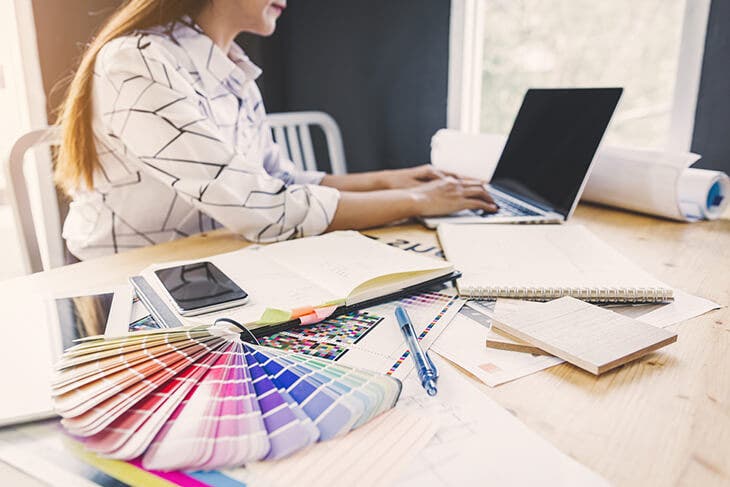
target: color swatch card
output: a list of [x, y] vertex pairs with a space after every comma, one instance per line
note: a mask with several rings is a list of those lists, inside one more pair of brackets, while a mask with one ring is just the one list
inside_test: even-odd
[[241, 330], [231, 325], [145, 331], [124, 338], [89, 340], [67, 350], [57, 365], [57, 374], [53, 384], [54, 406], [68, 432], [82, 441], [88, 449], [111, 458], [131, 460], [140, 457], [144, 468], [159, 470], [199, 469], [206, 470], [237, 466], [253, 461], [283, 458], [313, 443], [344, 435], [394, 406], [400, 393], [401, 383], [396, 379], [323, 359], [241, 342]]
[[609, 310], [569, 297], [565, 297], [536, 306], [522, 307], [515, 312], [507, 315], [494, 317], [492, 326], [503, 330], [513, 337], [524, 341], [568, 362], [596, 375], [603, 373], [676, 341], [677, 334], [618, 314]]

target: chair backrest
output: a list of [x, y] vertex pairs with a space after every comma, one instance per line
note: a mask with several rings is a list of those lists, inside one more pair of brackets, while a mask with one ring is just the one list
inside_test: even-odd
[[[64, 265], [65, 261], [64, 243], [61, 234], [61, 226], [57, 195], [53, 179], [52, 162], [50, 146], [60, 144], [61, 131], [55, 126], [29, 132], [18, 138], [11, 150], [5, 166], [7, 190], [14, 216], [20, 245], [20, 251], [24, 269], [27, 274]], [[40, 203], [39, 214], [34, 216], [31, 203], [31, 197], [28, 188], [29, 165], [25, 164], [25, 155], [31, 148], [42, 147], [49, 149], [35, 154], [35, 175], [38, 184], [37, 193]]]
[[[39, 214], [34, 216], [28, 184], [28, 171], [29, 165], [25, 164], [25, 154], [32, 148], [48, 148], [61, 142], [61, 130], [54, 126], [29, 132], [21, 136], [13, 146], [5, 166], [8, 195], [15, 219], [25, 273], [32, 273], [65, 265], [65, 247], [61, 233], [61, 223], [56, 190], [53, 180], [52, 161], [50, 150], [36, 152], [35, 163], [40, 203]], [[341, 133], [334, 119], [324, 112], [305, 111], [271, 114], [267, 116], [274, 139], [288, 157], [301, 169], [317, 170], [310, 130], [311, 125], [319, 126], [324, 133], [333, 174], [346, 174], [346, 166]]]
[[274, 140], [289, 159], [293, 161], [298, 168], [306, 170], [317, 170], [316, 162], [310, 130], [310, 126], [319, 126], [325, 135], [332, 174], [343, 174], [347, 172], [342, 137], [338, 125], [332, 117], [326, 113], [317, 111], [301, 111], [269, 114], [267, 118], [270, 125]]

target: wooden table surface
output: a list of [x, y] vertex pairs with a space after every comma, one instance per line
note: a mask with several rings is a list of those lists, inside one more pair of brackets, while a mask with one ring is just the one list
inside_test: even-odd
[[[480, 385], [483, 391], [562, 450], [617, 485], [682, 485], [693, 486], [730, 485], [730, 309], [724, 308], [671, 327], [679, 333], [678, 343], [597, 378], [574, 367], [564, 364], [495, 388]], [[730, 220], [684, 224], [581, 204], [572, 221], [585, 225], [600, 237], [661, 280], [684, 291], [710, 299], [724, 305], [730, 303]], [[0, 283], [2, 300], [10, 300], [22, 293], [70, 292], [81, 286], [116, 284], [154, 262], [202, 257], [247, 246], [244, 240], [225, 231], [216, 231], [157, 246], [90, 261]], [[437, 244], [435, 233], [412, 223], [364, 232], [390, 242], [407, 241], [423, 250]], [[0, 469], [0, 479], [14, 474], [5, 466]]]

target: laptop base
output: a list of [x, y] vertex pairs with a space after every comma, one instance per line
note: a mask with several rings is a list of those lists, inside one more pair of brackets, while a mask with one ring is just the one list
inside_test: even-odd
[[435, 229], [440, 223], [463, 224], [559, 224], [565, 221], [561, 215], [555, 214], [550, 214], [534, 216], [507, 216], [503, 217], [497, 216], [478, 216], [474, 215], [470, 216], [458, 214], [439, 217], [423, 217], [419, 219], [424, 226], [431, 229]]

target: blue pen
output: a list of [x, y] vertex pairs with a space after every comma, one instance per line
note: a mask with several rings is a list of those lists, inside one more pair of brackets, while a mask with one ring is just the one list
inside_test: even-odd
[[396, 306], [395, 314], [400, 329], [403, 334], [415, 364], [422, 386], [430, 396], [436, 395], [437, 391], [436, 382], [438, 377], [438, 373], [435, 365], [427, 354], [423, 350], [416, 336], [414, 328], [407, 311], [401, 306]]

